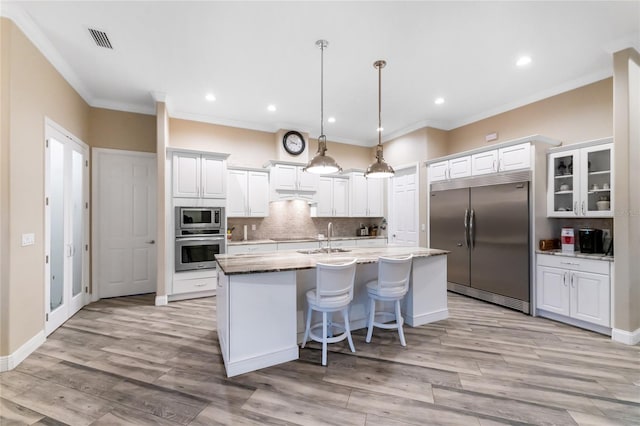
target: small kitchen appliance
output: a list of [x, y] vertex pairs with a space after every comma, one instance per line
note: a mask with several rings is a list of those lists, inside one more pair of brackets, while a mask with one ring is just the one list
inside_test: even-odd
[[579, 245], [581, 253], [603, 253], [603, 234], [601, 229], [584, 228], [579, 230]]
[[562, 252], [569, 253], [574, 253], [575, 236], [573, 228], [562, 228], [561, 233], [561, 242]]

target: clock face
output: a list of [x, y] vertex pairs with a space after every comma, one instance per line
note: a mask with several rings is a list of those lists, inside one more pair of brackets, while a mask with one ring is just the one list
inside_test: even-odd
[[303, 137], [299, 132], [295, 131], [289, 131], [284, 135], [283, 140], [283, 147], [289, 154], [293, 155], [297, 155], [301, 154], [304, 150], [306, 145], [305, 141]]

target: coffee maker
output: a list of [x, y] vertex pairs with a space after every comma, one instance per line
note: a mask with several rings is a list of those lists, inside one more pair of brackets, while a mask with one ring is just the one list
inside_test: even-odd
[[602, 230], [598, 229], [588, 228], [584, 228], [579, 230], [579, 242], [580, 252], [585, 253], [603, 253], [603, 237]]

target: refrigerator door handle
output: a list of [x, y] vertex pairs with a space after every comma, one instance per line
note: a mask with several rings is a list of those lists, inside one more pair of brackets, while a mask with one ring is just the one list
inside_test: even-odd
[[465, 244], [468, 249], [470, 245], [469, 240], [469, 209], [465, 209], [464, 223], [465, 233]]
[[475, 234], [474, 227], [475, 217], [475, 213], [473, 209], [471, 209], [470, 212], [469, 227], [469, 231], [470, 247], [473, 249], [475, 245]]

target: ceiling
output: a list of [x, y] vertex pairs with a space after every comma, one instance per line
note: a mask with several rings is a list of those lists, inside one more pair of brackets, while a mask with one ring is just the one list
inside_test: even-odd
[[[1, 1], [1, 14], [12, 18], [78, 92], [91, 106], [154, 114], [154, 99], [166, 99], [170, 116], [260, 130], [294, 129], [309, 132], [312, 137], [320, 135], [320, 51], [314, 44], [320, 38], [330, 41], [324, 55], [324, 118], [335, 117], [335, 123], [325, 123], [325, 135], [332, 141], [368, 146], [377, 143], [377, 73], [372, 63], [381, 58], [388, 62], [382, 73], [382, 116], [384, 141], [424, 126], [450, 129], [611, 76], [613, 52], [629, 47], [640, 49], [640, 1], [496, 2], [406, 2], [390, 1], [318, 2], [110, 1]], [[87, 29], [106, 31], [113, 49], [98, 47]], [[519, 69], [515, 64], [520, 55], [530, 55], [532, 63]], [[207, 92], [215, 94], [215, 102], [205, 100]], [[274, 113], [266, 109], [270, 103], [278, 107]], [[446, 100], [441, 105], [433, 103], [438, 96]]]

